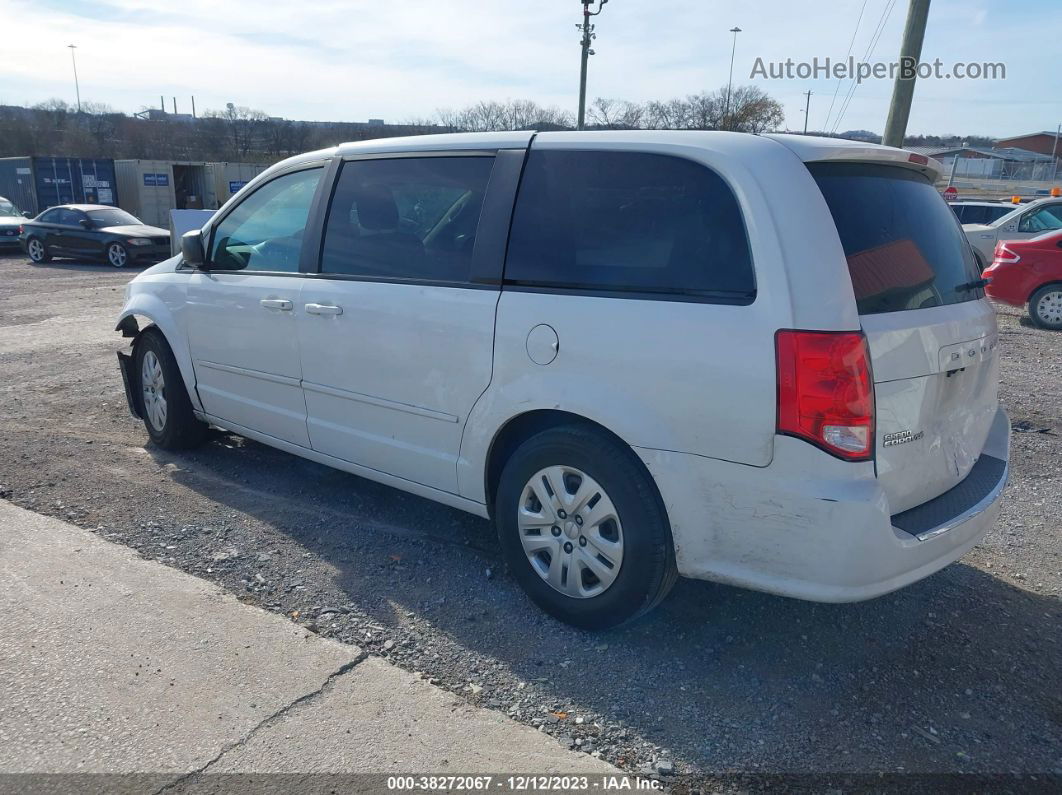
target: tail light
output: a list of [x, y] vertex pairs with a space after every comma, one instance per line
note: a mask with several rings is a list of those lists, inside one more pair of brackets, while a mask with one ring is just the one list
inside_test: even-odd
[[1019, 254], [1002, 242], [998, 242], [994, 252], [993, 264], [998, 263], [1015, 263], [1019, 262], [1021, 258]]
[[20, 236], [24, 233], [24, 229], [23, 225], [20, 224], [18, 227], [18, 233]]
[[840, 458], [851, 461], [870, 460], [873, 454], [874, 430], [874, 399], [869, 354], [865, 337], [861, 332], [829, 332], [782, 330], [776, 333], [777, 377], [777, 432], [803, 439]]

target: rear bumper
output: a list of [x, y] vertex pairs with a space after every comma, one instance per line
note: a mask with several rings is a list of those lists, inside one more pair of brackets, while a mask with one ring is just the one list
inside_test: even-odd
[[1017, 268], [1009, 265], [997, 266], [993, 265], [983, 271], [982, 277], [992, 279], [985, 289], [986, 295], [994, 301], [1017, 307], [1024, 307], [1032, 293], [1036, 290], [1039, 285], [1041, 277], [1030, 269], [1026, 268]]
[[983, 452], [980, 474], [970, 476], [952, 490], [923, 505], [893, 517], [870, 464], [844, 463], [801, 441], [787, 437], [776, 437], [774, 461], [768, 467], [756, 468], [683, 454], [643, 449], [637, 451], [657, 481], [671, 520], [679, 572], [686, 577], [711, 580], [813, 601], [845, 602], [869, 599], [909, 585], [955, 561], [976, 545], [997, 519], [1008, 472], [1010, 424], [1004, 410], [998, 410]]

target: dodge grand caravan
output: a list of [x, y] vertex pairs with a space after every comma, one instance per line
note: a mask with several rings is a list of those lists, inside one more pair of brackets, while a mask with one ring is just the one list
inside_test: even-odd
[[131, 409], [156, 445], [170, 449], [199, 444], [209, 425], [493, 520], [510, 570], [537, 605], [573, 625], [600, 629], [632, 618], [659, 603], [680, 574], [821, 602], [855, 601], [891, 592], [941, 569], [974, 546], [996, 518], [1009, 464], [1009, 421], [997, 402], [997, 325], [963, 230], [933, 185], [940, 164], [902, 150], [815, 137], [688, 132], [513, 133], [430, 136], [353, 143], [292, 158], [269, 168], [182, 242], [182, 255], [145, 271], [129, 284], [117, 329], [133, 339], [131, 354], [118, 354]]

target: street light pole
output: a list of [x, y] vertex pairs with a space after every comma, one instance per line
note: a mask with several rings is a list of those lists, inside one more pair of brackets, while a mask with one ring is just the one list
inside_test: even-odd
[[804, 129], [803, 134], [807, 136], [808, 128], [808, 122], [810, 107], [810, 100], [812, 93], [810, 90], [804, 93], [807, 99], [806, 103], [804, 125]]
[[727, 129], [729, 125], [729, 115], [733, 76], [733, 70], [736, 52], [736, 42], [737, 34], [743, 31], [736, 26], [728, 31], [733, 34], [732, 56], [731, 60], [728, 83], [725, 103], [724, 116], [723, 114], [724, 129]]
[[67, 46], [71, 51], [74, 79], [75, 77], [75, 85], [77, 101], [77, 110], [79, 114], [81, 112], [81, 108], [79, 86], [76, 65], [75, 51], [78, 46], [71, 44]]
[[599, 0], [598, 10], [591, 13], [590, 8], [595, 0], [580, 0], [583, 7], [583, 22], [575, 27], [582, 31], [581, 48], [581, 63], [577, 130], [583, 130], [585, 125], [585, 109], [588, 57], [595, 53], [590, 47], [592, 40], [596, 38], [594, 31], [595, 26], [591, 24], [590, 18], [601, 13], [604, 5], [609, 0]]

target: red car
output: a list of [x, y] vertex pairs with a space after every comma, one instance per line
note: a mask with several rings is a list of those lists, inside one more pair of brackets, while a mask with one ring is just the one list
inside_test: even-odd
[[988, 296], [996, 301], [1019, 307], [1027, 306], [1034, 324], [1042, 328], [1062, 330], [1062, 230], [1058, 230], [1023, 240], [1000, 241], [996, 245], [992, 263], [981, 276], [992, 281], [984, 288]]

